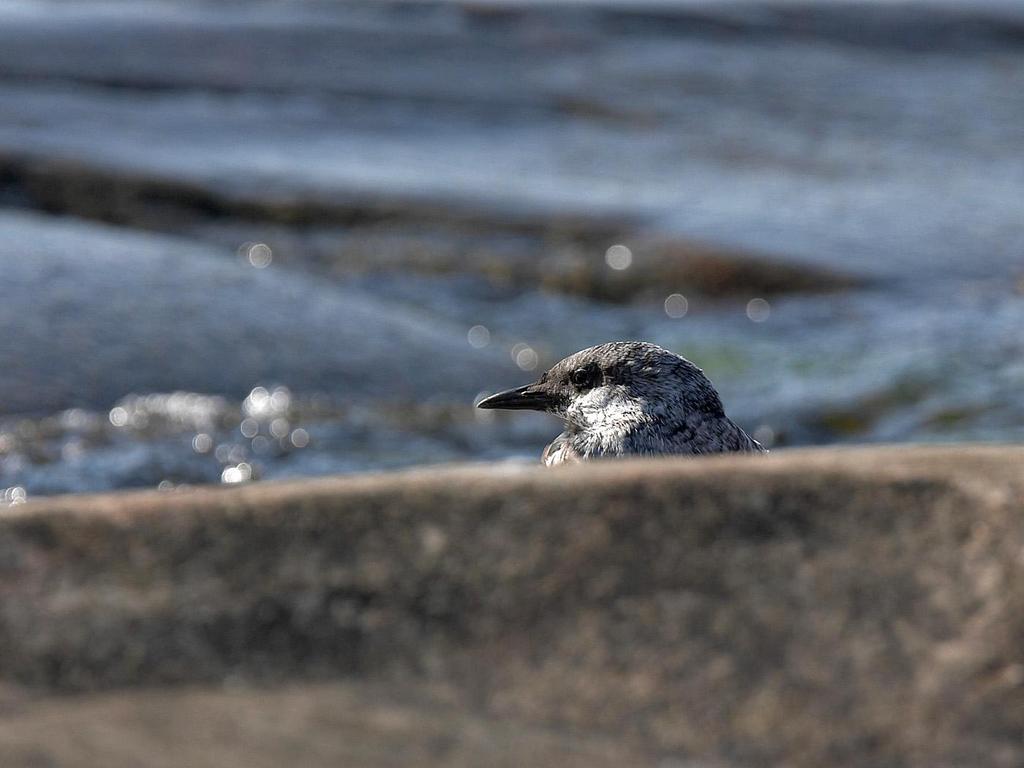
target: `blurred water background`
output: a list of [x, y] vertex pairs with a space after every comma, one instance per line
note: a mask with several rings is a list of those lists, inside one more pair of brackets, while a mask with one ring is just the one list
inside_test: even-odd
[[626, 337], [656, 341], [694, 360], [710, 374], [735, 419], [771, 446], [857, 441], [1021, 440], [1024, 432], [1024, 3], [934, 2], [301, 2], [0, 0], [0, 489], [0, 502], [60, 492], [292, 477], [464, 460], [535, 459], [558, 426], [542, 415], [477, 412], [474, 397], [529, 380], [561, 356], [593, 343]]

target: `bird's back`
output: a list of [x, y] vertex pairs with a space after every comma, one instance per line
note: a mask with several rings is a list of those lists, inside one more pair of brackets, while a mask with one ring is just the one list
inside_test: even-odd
[[624, 442], [624, 454], [685, 454], [694, 455], [737, 452], [744, 453], [762, 453], [766, 450], [741, 428], [725, 416], [709, 418], [701, 415], [692, 415], [675, 422], [656, 422], [632, 432]]

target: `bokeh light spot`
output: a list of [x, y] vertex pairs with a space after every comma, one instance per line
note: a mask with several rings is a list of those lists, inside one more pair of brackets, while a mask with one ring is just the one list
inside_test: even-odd
[[470, 345], [475, 348], [482, 348], [487, 346], [490, 342], [490, 333], [488, 328], [482, 325], [475, 325], [468, 330], [467, 338]]
[[749, 301], [746, 307], [746, 314], [751, 321], [759, 323], [765, 321], [770, 317], [771, 311], [771, 306], [764, 298], [754, 298]]
[[271, 263], [273, 259], [272, 249], [264, 243], [256, 243], [249, 246], [247, 253], [247, 257], [250, 264], [257, 269], [262, 269], [268, 267]]
[[309, 443], [310, 437], [306, 429], [298, 428], [291, 433], [290, 439], [293, 446], [300, 449], [306, 447]]
[[684, 317], [687, 313], [689, 308], [688, 301], [684, 296], [678, 293], [672, 293], [664, 300], [664, 311], [668, 317], [676, 319]]
[[129, 416], [127, 410], [124, 408], [119, 406], [110, 410], [109, 415], [109, 420], [112, 425], [116, 427], [123, 427], [128, 424]]
[[221, 478], [222, 483], [229, 484], [235, 484], [245, 482], [252, 479], [252, 467], [247, 463], [243, 462], [236, 465], [225, 468], [222, 473]]
[[538, 366], [539, 358], [535, 350], [527, 344], [521, 342], [514, 345], [511, 350], [511, 356], [516, 365], [522, 370], [527, 371], [532, 371]]
[[605, 255], [606, 262], [612, 270], [622, 271], [627, 269], [632, 265], [633, 257], [632, 251], [626, 246], [619, 243], [608, 248]]
[[4, 489], [0, 495], [0, 503], [10, 506], [24, 503], [27, 499], [27, 493], [25, 488], [21, 486], [15, 486]]

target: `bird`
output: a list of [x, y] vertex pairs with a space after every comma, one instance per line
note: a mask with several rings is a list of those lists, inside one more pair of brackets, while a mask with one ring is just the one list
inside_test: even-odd
[[492, 395], [476, 403], [479, 409], [525, 409], [551, 413], [563, 421], [565, 429], [544, 450], [540, 461], [548, 467], [603, 458], [681, 454], [692, 455], [735, 452], [756, 454], [768, 451], [726, 416], [720, 397], [701, 369], [688, 360], [653, 343], [620, 340], [586, 348], [559, 361], [532, 383]]

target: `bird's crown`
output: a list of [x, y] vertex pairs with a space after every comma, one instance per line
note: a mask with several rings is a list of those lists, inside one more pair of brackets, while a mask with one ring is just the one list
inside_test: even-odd
[[723, 415], [720, 398], [701, 369], [688, 360], [657, 345], [645, 342], [625, 341], [605, 343], [582, 350], [558, 362], [542, 375], [538, 383], [548, 388], [562, 399], [571, 401], [599, 387], [616, 387], [629, 397], [648, 401], [673, 400], [690, 412], [697, 411], [711, 415]]

